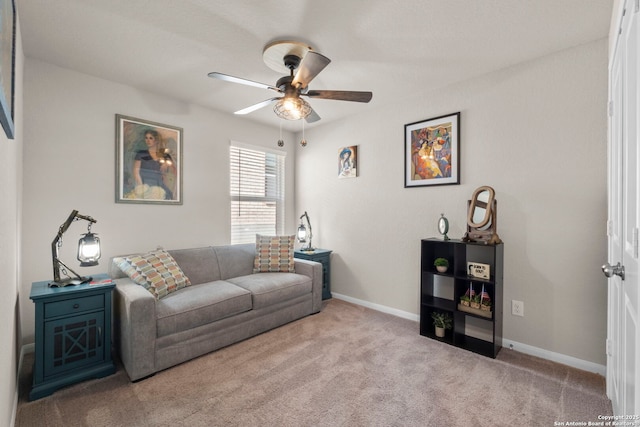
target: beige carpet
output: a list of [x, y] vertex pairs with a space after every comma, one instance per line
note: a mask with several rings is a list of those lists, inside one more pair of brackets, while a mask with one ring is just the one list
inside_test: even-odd
[[553, 426], [555, 421], [598, 421], [598, 415], [612, 415], [611, 403], [605, 396], [604, 377], [503, 349], [496, 360], [481, 356], [420, 336], [417, 323], [336, 300], [329, 300], [320, 314], [308, 317], [162, 372], [137, 383], [130, 383], [121, 366], [113, 376], [83, 382], [58, 391], [51, 396], [32, 402], [26, 400], [31, 380], [32, 354], [25, 361], [20, 380], [20, 396], [16, 426], [354, 426]]

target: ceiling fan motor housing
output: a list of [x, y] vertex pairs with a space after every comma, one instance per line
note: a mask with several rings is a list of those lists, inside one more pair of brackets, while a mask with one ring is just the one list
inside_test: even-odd
[[307, 88], [298, 88], [292, 85], [293, 76], [286, 76], [281, 78], [277, 81], [276, 86], [283, 93], [285, 97], [298, 97], [301, 93], [305, 93]]
[[281, 91], [286, 92], [287, 88], [291, 87], [291, 83], [294, 77], [290, 76], [285, 76], [281, 78], [276, 82], [276, 87], [280, 89]]

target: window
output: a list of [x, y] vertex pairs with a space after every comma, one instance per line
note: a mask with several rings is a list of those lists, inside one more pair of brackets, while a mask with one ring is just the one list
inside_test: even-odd
[[230, 150], [230, 182], [231, 204], [231, 244], [255, 242], [255, 234], [272, 235], [282, 234], [284, 227], [284, 171], [285, 153], [232, 143]]

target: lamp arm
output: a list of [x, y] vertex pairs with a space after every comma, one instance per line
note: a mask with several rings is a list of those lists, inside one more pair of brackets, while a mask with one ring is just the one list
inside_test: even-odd
[[312, 245], [311, 247], [312, 232], [312, 228], [309, 217], [307, 214], [306, 210], [305, 213], [305, 215], [307, 223], [309, 227], [309, 246], [311, 249]]
[[[80, 276], [80, 275], [65, 264], [60, 259], [56, 259], [56, 260], [58, 264], [63, 266], [63, 267], [74, 275], [75, 275], [76, 278], [82, 280], [82, 276]], [[59, 276], [57, 281], [56, 279], [55, 281], [59, 282]]]
[[75, 213], [76, 211], [75, 217], [79, 219], [83, 219], [87, 221], [92, 223], [96, 223], [98, 221], [89, 216], [79, 214], [78, 215], [76, 210]]
[[59, 258], [59, 242], [64, 234], [70, 226], [73, 221], [79, 219], [83, 219], [92, 223], [96, 223], [97, 221], [91, 217], [79, 214], [77, 210], [73, 210], [67, 219], [59, 228], [58, 232], [51, 245], [52, 251], [52, 257], [54, 278], [54, 282], [60, 282], [60, 264], [79, 278], [81, 277], [62, 262]]

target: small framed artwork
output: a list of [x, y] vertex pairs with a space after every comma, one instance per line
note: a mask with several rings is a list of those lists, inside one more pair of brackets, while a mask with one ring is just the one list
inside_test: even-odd
[[338, 153], [338, 178], [341, 179], [349, 178], [353, 178], [357, 177], [358, 148], [358, 146], [347, 146], [339, 149]]
[[460, 183], [460, 112], [455, 113], [405, 125], [404, 135], [405, 139], [405, 177], [404, 188], [440, 185], [456, 185]]
[[489, 280], [490, 278], [490, 265], [486, 264], [479, 263], [473, 262], [467, 262], [467, 274], [471, 277]]
[[133, 203], [182, 205], [182, 151], [183, 129], [177, 127], [121, 115], [116, 115], [116, 203]]
[[0, 122], [8, 139], [14, 139], [15, 128], [14, 125], [14, 87], [15, 39], [15, 9], [14, 0], [0, 0]]

